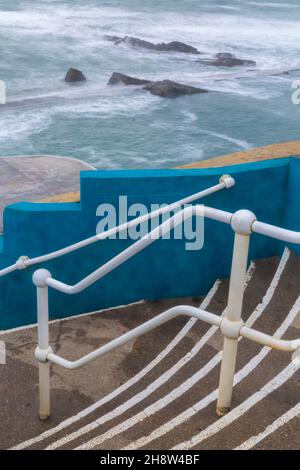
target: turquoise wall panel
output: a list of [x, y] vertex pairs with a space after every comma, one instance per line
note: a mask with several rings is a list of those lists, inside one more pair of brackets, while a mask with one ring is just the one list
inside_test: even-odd
[[[4, 224], [3, 251], [0, 255], [1, 268], [15, 262], [20, 255], [37, 256], [63, 247], [93, 235], [100, 218], [96, 216], [96, 208], [102, 203], [117, 204], [120, 195], [128, 195], [128, 203], [142, 203], [150, 208], [151, 203], [169, 203], [217, 183], [220, 176], [225, 173], [231, 173], [237, 181], [234, 187], [209, 196], [198, 202], [233, 212], [243, 207], [252, 210], [260, 220], [282, 226], [287, 223], [286, 206], [289, 191], [294, 190], [295, 184], [290, 179], [290, 165], [299, 167], [299, 160], [293, 158], [246, 164], [213, 169], [171, 170], [99, 171], [83, 172], [81, 176], [81, 203], [20, 203], [7, 207], [4, 214]], [[205, 241], [203, 249], [198, 251], [185, 251], [185, 240], [159, 240], [82, 293], [71, 296], [50, 290], [50, 318], [60, 318], [144, 299], [154, 299], [205, 294], [217, 278], [229, 276], [233, 242], [233, 233], [230, 227], [211, 220], [205, 220]], [[36, 322], [36, 302], [32, 276], [35, 269], [42, 267], [49, 269], [54, 277], [64, 282], [74, 284], [130, 245], [132, 241], [118, 239], [102, 241], [47, 263], [0, 278], [0, 328], [4, 329]], [[260, 258], [280, 254], [283, 248], [281, 243], [254, 234], [251, 243], [251, 258]], [[295, 224], [300, 229], [299, 210], [291, 210], [290, 219], [297, 213]]]

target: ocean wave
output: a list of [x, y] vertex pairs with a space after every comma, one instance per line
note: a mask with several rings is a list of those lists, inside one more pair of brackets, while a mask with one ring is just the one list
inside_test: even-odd
[[5, 117], [1, 116], [0, 137], [0, 144], [6, 144], [11, 141], [13, 142], [25, 139], [28, 135], [32, 135], [37, 134], [48, 128], [52, 121], [51, 112], [50, 114], [48, 110], [44, 112], [25, 113], [16, 115], [14, 114], [6, 115]]
[[[108, 0], [100, 5], [98, 0], [81, 1], [77, 0], [15, 0], [13, 10], [11, 0], [3, 0], [0, 9], [0, 42], [3, 55], [2, 79], [7, 81], [8, 100], [13, 102], [6, 108], [1, 108], [0, 140], [2, 153], [13, 154], [24, 151], [76, 155], [97, 165], [108, 168], [176, 166], [184, 162], [264, 144], [268, 140], [294, 138], [297, 133], [299, 118], [296, 107], [290, 112], [290, 76], [274, 77], [270, 72], [275, 69], [279, 72], [298, 67], [298, 44], [300, 40], [300, 28], [295, 14], [300, 5], [297, 1], [281, 2], [246, 0], [187, 1], [143, 2], [136, 0]], [[173, 53], [158, 53], [113, 45], [104, 38], [105, 34], [134, 36], [154, 42], [178, 40], [191, 44], [210, 57], [217, 52], [230, 52], [241, 58], [256, 60], [257, 66], [253, 72], [243, 68], [226, 70], [207, 66], [195, 61], [197, 57]], [[161, 99], [134, 87], [107, 87], [106, 83], [113, 71], [155, 80], [168, 79], [209, 89], [208, 94], [169, 100]], [[70, 87], [63, 82], [64, 75], [70, 66], [81, 69], [89, 79], [83, 87]], [[243, 121], [240, 116], [250, 116], [249, 120]]]
[[247, 141], [236, 138], [233, 137], [228, 135], [204, 129], [199, 129], [199, 132], [204, 135], [209, 135], [207, 136], [215, 137], [221, 140], [226, 140], [224, 141], [230, 142], [234, 144], [238, 147], [244, 149], [242, 150], [246, 150], [254, 146], [253, 145]]
[[273, 8], [284, 9], [288, 9], [292, 8], [299, 9], [300, 7], [300, 5], [288, 3], [283, 3], [277, 2], [279, 3], [271, 2], [266, 2], [260, 1], [258, 2], [254, 1], [250, 1], [244, 0], [244, 2], [242, 2], [251, 6], [254, 6], [262, 8], [264, 7]]

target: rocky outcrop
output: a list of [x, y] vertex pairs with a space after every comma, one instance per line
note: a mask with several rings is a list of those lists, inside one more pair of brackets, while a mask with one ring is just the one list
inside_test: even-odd
[[248, 66], [255, 66], [256, 62], [251, 60], [245, 59], [241, 59], [237, 58], [234, 54], [228, 53], [217, 53], [213, 59], [200, 60], [198, 61], [202, 63], [208, 65], [222, 67]]
[[69, 83], [81, 82], [86, 81], [86, 78], [82, 71], [78, 70], [79, 69], [70, 68], [67, 73], [64, 80]]
[[168, 98], [175, 98], [179, 96], [186, 95], [190, 95], [202, 93], [206, 93], [208, 90], [192, 86], [186, 85], [169, 80], [155, 81], [151, 81], [134, 77], [129, 76], [121, 73], [114, 72], [108, 82], [108, 85], [114, 85], [118, 84], [143, 86], [143, 89], [148, 91], [152, 94], [158, 96]]
[[117, 36], [110, 36], [106, 35], [105, 38], [111, 41], [116, 45], [124, 44], [135, 48], [139, 48], [151, 50], [161, 52], [178, 52], [188, 54], [200, 54], [200, 52], [194, 47], [179, 41], [174, 41], [167, 43], [162, 42], [157, 44], [134, 37], [128, 36], [121, 38]]
[[122, 40], [123, 38], [119, 36], [113, 35], [105, 35], [103, 36], [105, 40], [113, 42], [116, 42]]
[[157, 49], [163, 51], [170, 51], [191, 54], [200, 54], [200, 52], [194, 47], [184, 43], [177, 41], [171, 41], [173, 42], [165, 43], [160, 43], [156, 45]]
[[184, 95], [190, 95], [202, 93], [206, 93], [207, 90], [196, 87], [191, 86], [178, 83], [173, 81], [167, 80], [151, 82], [144, 86], [143, 89], [150, 91], [151, 94], [167, 98], [175, 98]]
[[128, 86], [129, 85], [145, 85], [149, 83], [150, 81], [145, 79], [141, 79], [134, 77], [129, 76], [121, 73], [114, 72], [110, 78], [108, 82], [108, 85], [112, 85], [123, 84]]

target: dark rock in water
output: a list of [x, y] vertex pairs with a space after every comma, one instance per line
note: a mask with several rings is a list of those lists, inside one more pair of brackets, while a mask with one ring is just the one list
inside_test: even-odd
[[104, 35], [104, 39], [105, 39], [112, 42], [116, 42], [122, 40], [123, 38], [119, 36], [111, 35]]
[[108, 85], [124, 84], [125, 85], [145, 85], [151, 82], [149, 80], [141, 79], [134, 77], [129, 76], [121, 73], [114, 72], [110, 78], [108, 82]]
[[228, 53], [219, 53], [215, 55], [215, 59], [221, 63], [227, 64], [225, 65], [227, 66], [244, 65], [248, 65], [255, 66], [256, 62], [251, 60], [245, 59], [241, 59], [237, 58], [234, 54]]
[[143, 89], [150, 91], [151, 94], [167, 98], [175, 98], [179, 96], [186, 95], [190, 95], [202, 93], [206, 93], [208, 90], [203, 89], [178, 83], [173, 81], [166, 80], [161, 81], [151, 82], [144, 86]]
[[219, 53], [215, 55], [214, 59], [200, 60], [199, 62], [203, 63], [207, 65], [223, 67], [247, 66], [255, 66], [257, 62], [250, 60], [237, 58], [234, 54], [228, 53]]
[[116, 40], [112, 39], [115, 37], [111, 36], [111, 40], [116, 44], [114, 45], [125, 44], [136, 48], [140, 48], [162, 52], [177, 52], [193, 54], [200, 54], [200, 52], [194, 47], [184, 43], [177, 41], [173, 41], [169, 43], [161, 43], [155, 44], [148, 41], [142, 40], [138, 38], [127, 36], [120, 38], [116, 37]]
[[222, 60], [222, 59], [226, 60], [227, 59], [233, 59], [237, 57], [234, 54], [230, 53], [217, 53], [215, 56], [215, 58]]
[[141, 48], [152, 50], [155, 50], [155, 44], [154, 44], [150, 42], [133, 37], [126, 36], [115, 42], [115, 45], [118, 45], [123, 44], [128, 45], [132, 47]]
[[200, 52], [194, 47], [184, 43], [177, 41], [173, 41], [169, 43], [160, 43], [156, 45], [157, 50], [162, 51], [169, 51], [185, 53], [196, 54], [200, 54]]
[[84, 74], [80, 70], [72, 68], [70, 68], [67, 73], [64, 80], [69, 83], [79, 82], [86, 81], [86, 78]]
[[114, 72], [108, 82], [108, 85], [124, 84], [125, 85], [143, 85], [143, 89], [148, 91], [152, 94], [162, 97], [171, 98], [175, 98], [179, 96], [186, 95], [191, 95], [201, 93], [206, 93], [208, 90], [203, 89], [187, 85], [182, 84], [172, 81], [168, 80], [158, 81], [151, 81], [134, 77], [129, 76], [121, 73]]

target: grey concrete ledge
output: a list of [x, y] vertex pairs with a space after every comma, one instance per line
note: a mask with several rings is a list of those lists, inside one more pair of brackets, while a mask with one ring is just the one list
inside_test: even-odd
[[80, 160], [71, 157], [67, 157], [48, 155], [32, 155], [28, 156], [18, 156], [0, 157], [0, 230], [2, 233], [3, 227], [2, 219], [4, 207], [13, 203], [23, 201], [33, 201], [55, 197], [63, 193], [79, 192], [80, 180], [80, 171], [96, 169], [94, 167]]

